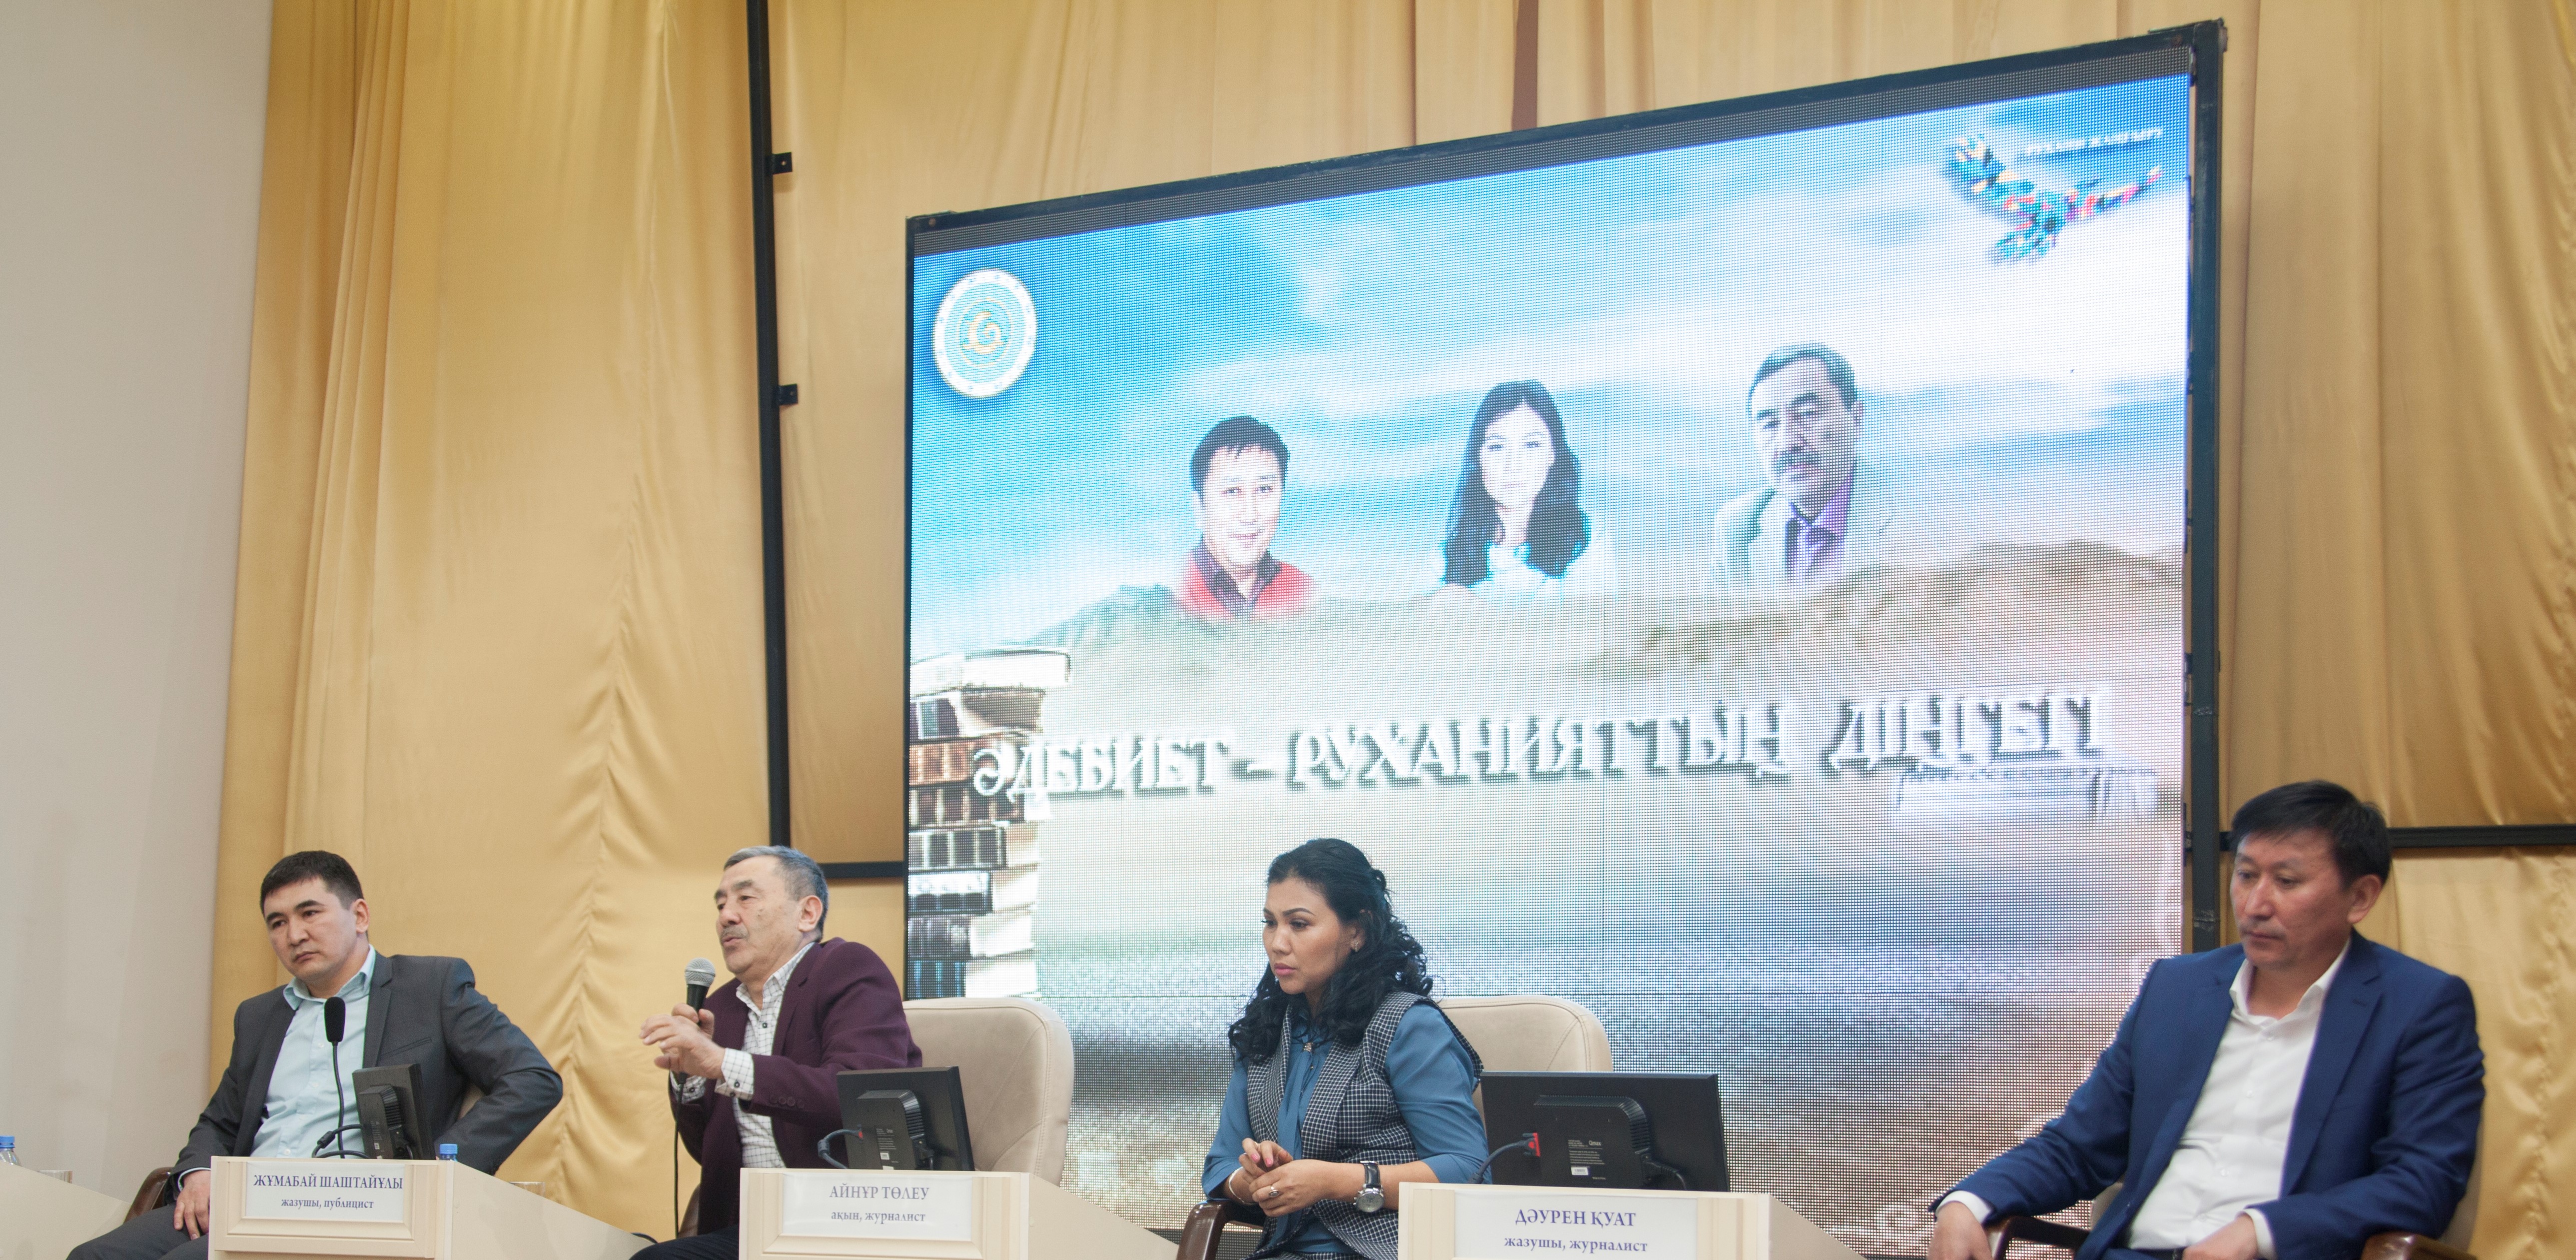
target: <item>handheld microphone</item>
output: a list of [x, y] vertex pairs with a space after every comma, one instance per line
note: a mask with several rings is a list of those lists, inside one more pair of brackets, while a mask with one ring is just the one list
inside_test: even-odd
[[[684, 979], [687, 1005], [694, 1010], [702, 1010], [709, 990], [715, 978], [713, 963], [704, 958], [694, 958], [684, 967]], [[679, 1226], [678, 1173], [679, 1134], [675, 1128], [673, 1151], [673, 1186], [674, 1230]], [[678, 1073], [673, 1073], [675, 1089], [679, 1079]]]

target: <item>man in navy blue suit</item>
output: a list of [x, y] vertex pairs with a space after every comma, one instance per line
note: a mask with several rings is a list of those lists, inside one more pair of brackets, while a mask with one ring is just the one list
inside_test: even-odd
[[2156, 963], [2106, 1051], [2060, 1117], [1962, 1182], [1937, 1205], [1931, 1260], [1990, 1260], [1987, 1225], [2003, 1216], [2046, 1214], [2124, 1186], [2078, 1253], [2078, 1260], [2352, 1260], [2370, 1235], [2390, 1230], [2441, 1233], [2462, 1198], [2474, 1156], [2485, 1089], [2472, 997], [2464, 981], [2361, 937], [2354, 929], [2376, 903], [2391, 869], [2386, 822], [2377, 810], [2331, 782], [2315, 781], [2272, 788], [2236, 813], [2232, 897], [2242, 944]]

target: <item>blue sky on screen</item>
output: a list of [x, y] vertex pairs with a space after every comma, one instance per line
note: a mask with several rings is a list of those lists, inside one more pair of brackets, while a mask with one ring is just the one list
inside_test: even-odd
[[[1943, 488], [1971, 536], [2057, 541], [2086, 536], [2144, 552], [2180, 546], [2187, 274], [2187, 84], [2178, 77], [1566, 166], [924, 257], [914, 273], [912, 653], [917, 657], [1031, 636], [1123, 586], [1169, 585], [1197, 532], [1189, 514], [1187, 456], [1210, 423], [1246, 412], [1273, 423], [1292, 446], [1289, 496], [1275, 553], [1315, 574], [1330, 598], [1397, 599], [1425, 589], [1477, 401], [1496, 382], [1535, 377], [1557, 396], [1584, 473], [1586, 511], [1616, 538], [1624, 588], [1686, 590], [1704, 562], [1709, 515], [1761, 479], [1742, 417], [1751, 370], [1776, 345], [1820, 339], [1851, 358], [1870, 413], [1863, 457]], [[1036, 356], [1015, 386], [989, 400], [954, 393], [931, 365], [928, 331], [943, 293], [968, 270], [1007, 269], [1033, 296], [1040, 327]], [[2069, 227], [2043, 259], [1999, 263], [1991, 248], [2012, 226], [1973, 205], [1942, 176], [1954, 140], [1984, 135], [2020, 176], [2060, 190], [2097, 178], [2114, 187], [2161, 166], [2162, 180], [2135, 202]], [[2157, 139], [2054, 155], [2034, 149], [2158, 128]]]

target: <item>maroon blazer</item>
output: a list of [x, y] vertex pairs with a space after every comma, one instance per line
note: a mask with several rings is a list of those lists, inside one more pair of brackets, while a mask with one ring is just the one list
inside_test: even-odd
[[[820, 1168], [817, 1142], [841, 1126], [836, 1072], [921, 1066], [922, 1056], [909, 1035], [900, 989], [885, 963], [868, 947], [836, 938], [816, 944], [794, 967], [781, 1007], [771, 1055], [754, 1055], [754, 1093], [740, 1101], [709, 1088], [694, 1102], [681, 1102], [673, 1090], [672, 1105], [681, 1138], [702, 1167], [699, 1229], [708, 1234], [737, 1224], [742, 1149], [736, 1106], [771, 1119], [780, 1155], [789, 1167]], [[716, 1044], [733, 1050], [743, 1047], [749, 1016], [737, 981], [729, 981], [708, 997]]]

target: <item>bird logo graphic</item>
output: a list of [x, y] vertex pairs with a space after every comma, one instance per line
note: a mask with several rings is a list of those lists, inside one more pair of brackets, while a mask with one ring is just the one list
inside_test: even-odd
[[1993, 244], [1992, 255], [1997, 262], [2033, 261], [2050, 253], [2067, 226], [2089, 220], [2140, 197], [2161, 178], [2162, 166], [2149, 169], [2143, 176], [2120, 187], [2105, 189], [2103, 178], [2081, 181], [2068, 191], [2044, 189], [2008, 168], [1983, 136], [1955, 140], [1944, 172], [1956, 190], [1974, 206], [2011, 224], [2013, 229]]

